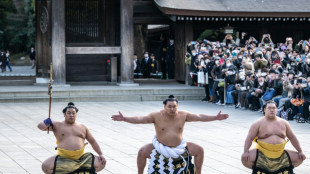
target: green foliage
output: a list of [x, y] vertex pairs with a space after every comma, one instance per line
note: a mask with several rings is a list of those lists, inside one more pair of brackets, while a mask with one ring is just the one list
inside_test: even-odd
[[7, 20], [7, 15], [8, 13], [12, 13], [16, 11], [16, 10], [13, 5], [12, 0], [0, 0], [0, 49], [4, 49], [6, 45], [7, 38], [5, 32], [6, 34], [7, 28], [6, 30]]
[[211, 40], [216, 40], [220, 37], [219, 36], [223, 35], [223, 31], [219, 30], [209, 29], [207, 29], [203, 31], [200, 35], [197, 40], [201, 40], [205, 39], [209, 40], [213, 41]]
[[28, 17], [27, 22], [27, 42], [26, 48], [29, 49], [33, 46], [34, 46], [35, 38], [35, 22], [34, 4], [34, 0], [25, 0], [26, 5], [25, 8], [25, 13], [26, 13]]
[[[31, 46], [34, 46], [35, 38], [35, 15], [34, 11], [35, 7], [35, 0], [26, 0], [17, 3], [16, 8], [11, 0], [0, 0], [0, 26], [0, 30], [3, 30], [3, 35], [0, 34], [0, 38], [3, 42], [0, 41], [0, 49], [9, 49], [12, 53], [23, 52], [29, 50]], [[22, 6], [19, 9], [18, 6]]]

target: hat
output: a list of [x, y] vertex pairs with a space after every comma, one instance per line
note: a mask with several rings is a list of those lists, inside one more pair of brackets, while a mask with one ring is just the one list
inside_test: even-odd
[[272, 69], [269, 71], [269, 75], [271, 73], [276, 73], [276, 71]]
[[295, 72], [292, 70], [291, 70], [287, 72], [289, 73], [287, 74], [291, 74], [295, 75]]

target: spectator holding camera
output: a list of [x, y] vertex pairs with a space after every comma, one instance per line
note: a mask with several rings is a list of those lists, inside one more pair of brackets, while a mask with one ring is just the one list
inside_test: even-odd
[[266, 47], [272, 46], [273, 48], [273, 43], [271, 38], [270, 35], [271, 34], [264, 34], [261, 41], [261, 45], [265, 46]]
[[292, 37], [287, 37], [286, 40], [285, 44], [286, 48], [286, 49], [291, 50], [293, 50], [293, 41]]
[[296, 103], [293, 101], [300, 100], [298, 101], [302, 100], [303, 96], [303, 86], [304, 88], [302, 81], [303, 81], [302, 78], [298, 78], [294, 84], [294, 86], [292, 98], [291, 102], [294, 115], [294, 118], [300, 118], [303, 111], [303, 107], [300, 103]]
[[282, 107], [285, 103], [291, 99], [294, 87], [293, 85], [294, 83], [294, 73], [293, 71], [289, 71], [289, 72], [284, 71], [282, 74], [282, 80], [283, 86], [282, 95], [280, 97], [276, 97], [273, 99], [277, 104], [278, 108]]
[[267, 84], [265, 81], [265, 78], [263, 76], [259, 76], [258, 79], [254, 81], [254, 83], [253, 90], [248, 94], [247, 98], [250, 108], [250, 110], [254, 111], [258, 111], [261, 107], [260, 101], [259, 100], [264, 94], [266, 90]]
[[240, 81], [235, 85], [236, 90], [232, 92], [232, 95], [234, 98], [235, 103], [237, 103], [235, 106], [236, 110], [238, 108], [240, 108], [244, 109], [248, 107], [247, 96], [249, 92], [253, 90], [254, 80], [253, 76], [254, 77], [250, 72], [247, 72], [245, 76], [244, 80]]
[[221, 58], [217, 57], [215, 59], [215, 66], [214, 64], [213, 68], [211, 72], [211, 75], [214, 80], [212, 88], [212, 97], [210, 102], [213, 101], [211, 102], [220, 104], [218, 102], [220, 101], [218, 92], [219, 90], [219, 81], [215, 81], [218, 79], [223, 79], [223, 74], [222, 74], [224, 67], [223, 63], [220, 63], [220, 59]]
[[249, 35], [245, 32], [241, 32], [240, 42], [239, 46], [244, 47], [246, 43], [246, 41], [248, 37], [246, 36]]
[[224, 39], [223, 42], [224, 43], [225, 43], [227, 47], [229, 44], [235, 44], [235, 42], [232, 35], [231, 34], [227, 34]]
[[264, 58], [263, 60], [263, 55], [261, 51], [260, 51], [256, 53], [255, 56], [255, 60], [254, 65], [255, 71], [260, 71], [265, 68], [267, 68], [267, 62]]
[[202, 99], [202, 101], [208, 101], [210, 100], [209, 87], [209, 68], [210, 68], [209, 64], [211, 64], [209, 58], [210, 57], [206, 54], [205, 53], [204, 57], [202, 57], [200, 61], [200, 65], [198, 67], [199, 70], [204, 72], [206, 80], [206, 81], [203, 85], [203, 86], [205, 90], [205, 98]]

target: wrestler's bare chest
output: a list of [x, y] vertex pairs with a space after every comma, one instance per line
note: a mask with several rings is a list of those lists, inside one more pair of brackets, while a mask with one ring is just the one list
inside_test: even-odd
[[276, 136], [284, 139], [285, 137], [286, 139], [286, 128], [285, 124], [281, 121], [275, 121], [273, 122], [262, 122], [259, 129], [258, 136], [259, 139], [264, 139], [268, 138], [272, 136]]
[[184, 128], [185, 121], [185, 117], [181, 114], [179, 113], [178, 115], [174, 117], [170, 117], [163, 114], [162, 114], [158, 117], [155, 120], [155, 128], [158, 134], [159, 133], [168, 133], [166, 132], [175, 133], [182, 133]]
[[83, 141], [86, 137], [86, 129], [80, 125], [69, 125], [69, 126], [65, 124], [59, 124], [58, 126], [57, 124], [56, 130], [54, 132], [56, 137], [58, 141], [61, 141], [67, 139], [83, 139]]

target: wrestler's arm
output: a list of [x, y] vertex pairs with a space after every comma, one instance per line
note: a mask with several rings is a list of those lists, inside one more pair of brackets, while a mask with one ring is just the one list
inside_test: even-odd
[[287, 138], [291, 141], [291, 143], [298, 152], [300, 157], [303, 158], [304, 161], [305, 157], [302, 150], [299, 142], [292, 129], [291, 128], [290, 124], [285, 120], [282, 120], [285, 122], [286, 128], [286, 134]]
[[221, 110], [216, 116], [211, 116], [204, 114], [193, 114], [188, 112], [184, 112], [186, 113], [186, 121], [189, 122], [193, 122], [198, 121], [205, 122], [219, 120], [223, 120], [228, 118], [230, 116], [227, 114], [221, 114]]
[[134, 124], [145, 124], [154, 123], [153, 113], [152, 113], [147, 116], [139, 116], [127, 117], [123, 116], [121, 112], [119, 112], [119, 115], [112, 115], [112, 120], [117, 121], [123, 121]]
[[244, 151], [241, 157], [242, 161], [246, 162], [250, 161], [250, 155], [249, 150], [252, 144], [253, 139], [258, 135], [259, 128], [260, 122], [261, 121], [256, 121], [250, 128], [246, 139], [244, 145]]
[[86, 129], [86, 139], [90, 144], [94, 150], [99, 156], [102, 155], [103, 155], [100, 147], [96, 140], [88, 128], [89, 127], [87, 127], [84, 125], [83, 125]]
[[260, 123], [260, 121], [257, 121], [253, 124], [252, 124], [250, 128], [246, 139], [244, 145], [244, 153], [249, 152], [249, 150], [252, 144], [252, 142], [256, 136], [258, 136], [259, 127]]

